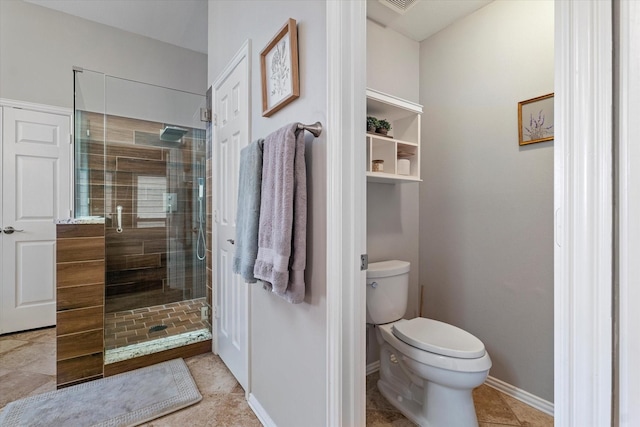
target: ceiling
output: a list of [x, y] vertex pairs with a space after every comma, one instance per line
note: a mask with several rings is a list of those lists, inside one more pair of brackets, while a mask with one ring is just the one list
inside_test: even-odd
[[[23, 0], [28, 2], [124, 30], [206, 54], [207, 50], [207, 23], [208, 19], [207, 0]], [[367, 14], [369, 18], [384, 26], [392, 29], [416, 41], [421, 41], [463, 17], [479, 9], [493, 0], [419, 0], [406, 14], [402, 15], [385, 6], [378, 0], [367, 0]]]
[[461, 18], [470, 14], [492, 2], [492, 0], [419, 0], [403, 14], [399, 14], [383, 4], [380, 0], [367, 0], [367, 14], [368, 18], [413, 40], [419, 42], [436, 33]]
[[182, 47], [207, 54], [208, 13], [207, 0], [23, 0], [25, 1], [76, 16]]

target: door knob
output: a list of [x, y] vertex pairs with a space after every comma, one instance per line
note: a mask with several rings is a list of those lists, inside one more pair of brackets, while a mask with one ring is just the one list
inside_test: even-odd
[[8, 226], [3, 230], [5, 234], [11, 234], [15, 232], [24, 232], [24, 230], [19, 230], [14, 228], [10, 226]]
[[230, 244], [234, 245], [235, 243], [234, 239], [227, 239], [227, 240]]

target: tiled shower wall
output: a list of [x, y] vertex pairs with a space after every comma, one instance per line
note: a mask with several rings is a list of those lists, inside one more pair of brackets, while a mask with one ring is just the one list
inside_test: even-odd
[[[165, 124], [88, 112], [81, 112], [75, 134], [85, 140], [86, 156], [76, 156], [76, 163], [82, 171], [78, 179], [87, 183], [88, 192], [78, 192], [78, 204], [88, 215], [105, 216], [106, 266], [106, 312], [128, 310], [205, 296], [206, 276], [205, 261], [195, 261], [197, 234], [197, 177], [205, 177], [204, 131], [200, 138], [191, 138], [191, 133], [187, 134], [180, 143], [161, 141], [159, 135]], [[116, 208], [122, 206], [123, 233], [116, 232]], [[166, 193], [172, 194], [172, 202], [177, 206], [173, 212], [168, 212]]]

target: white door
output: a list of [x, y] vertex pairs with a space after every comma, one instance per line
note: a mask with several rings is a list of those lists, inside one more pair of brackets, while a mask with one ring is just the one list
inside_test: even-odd
[[54, 114], [9, 107], [3, 107], [2, 115], [2, 214], [0, 218], [2, 250], [1, 267], [0, 334], [54, 325], [56, 321], [56, 265], [56, 230], [54, 219], [70, 218], [71, 169], [70, 115]]
[[240, 276], [233, 273], [232, 268], [236, 227], [236, 211], [240, 150], [249, 144], [249, 122], [248, 65], [248, 54], [242, 54], [240, 59], [237, 55], [220, 78], [213, 84], [214, 92], [213, 104], [215, 119], [214, 157], [215, 161], [215, 214], [216, 228], [214, 253], [215, 253], [216, 325], [217, 353], [246, 391], [248, 384], [248, 286]]

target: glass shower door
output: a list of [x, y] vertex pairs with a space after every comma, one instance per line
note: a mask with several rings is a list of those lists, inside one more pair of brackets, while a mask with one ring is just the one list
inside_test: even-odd
[[200, 108], [204, 106], [204, 96], [95, 73], [84, 70], [82, 79], [88, 81], [87, 88], [76, 88], [76, 92], [93, 96], [91, 102], [77, 103], [76, 114], [76, 132], [85, 140], [76, 146], [76, 211], [105, 217], [105, 365], [195, 342], [211, 339], [211, 327], [208, 319], [210, 307], [206, 290], [206, 204], [206, 140], [205, 123], [200, 121]]

